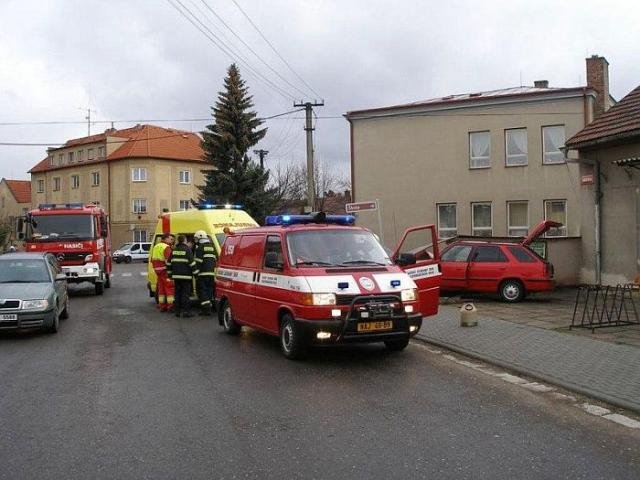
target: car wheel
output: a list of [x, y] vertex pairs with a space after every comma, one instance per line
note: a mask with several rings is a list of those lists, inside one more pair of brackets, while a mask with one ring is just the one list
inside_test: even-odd
[[104, 292], [104, 283], [102, 282], [97, 282], [93, 285], [95, 285], [95, 294], [98, 295], [102, 295]]
[[524, 297], [524, 288], [521, 282], [517, 280], [505, 280], [500, 286], [499, 294], [502, 300], [509, 303], [515, 303], [521, 301]]
[[409, 343], [409, 338], [405, 338], [407, 339], [397, 340], [393, 340], [385, 341], [384, 343], [387, 349], [391, 351], [401, 351], [405, 349], [408, 345]]
[[125, 263], [131, 263], [132, 261], [132, 257], [130, 256], [126, 256], [124, 260], [125, 260]]
[[303, 358], [305, 351], [305, 345], [298, 329], [296, 326], [292, 316], [287, 313], [282, 317], [280, 332], [280, 343], [282, 352], [284, 356], [290, 359], [298, 359]]
[[235, 322], [233, 312], [231, 306], [229, 302], [225, 302], [224, 306], [222, 310], [222, 323], [225, 333], [232, 335], [236, 335], [240, 333], [241, 327]]
[[69, 299], [68, 296], [65, 302], [64, 308], [60, 314], [60, 318], [65, 320], [69, 318]]
[[54, 311], [54, 317], [51, 323], [51, 324], [46, 327], [46, 332], [52, 334], [54, 334], [58, 332], [59, 324], [59, 315], [58, 310]]

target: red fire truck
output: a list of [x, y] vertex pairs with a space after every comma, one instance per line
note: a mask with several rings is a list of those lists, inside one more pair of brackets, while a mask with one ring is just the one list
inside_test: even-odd
[[18, 220], [17, 230], [21, 238], [25, 240], [25, 252], [50, 252], [56, 256], [70, 283], [90, 282], [94, 284], [96, 294], [101, 295], [105, 288], [109, 288], [112, 267], [110, 230], [107, 215], [101, 207], [93, 204], [71, 203], [67, 204], [42, 204]]

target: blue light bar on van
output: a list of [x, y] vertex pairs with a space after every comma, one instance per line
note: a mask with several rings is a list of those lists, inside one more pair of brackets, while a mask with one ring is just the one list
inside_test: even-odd
[[243, 208], [243, 206], [238, 204], [219, 204], [205, 203], [201, 203], [196, 207], [200, 210], [219, 209], [238, 210]]
[[355, 217], [350, 215], [326, 215], [322, 212], [306, 215], [277, 215], [267, 216], [265, 220], [265, 225], [270, 226], [283, 225], [281, 226], [300, 224], [309, 224], [313, 223], [320, 224], [353, 225], [355, 222]]

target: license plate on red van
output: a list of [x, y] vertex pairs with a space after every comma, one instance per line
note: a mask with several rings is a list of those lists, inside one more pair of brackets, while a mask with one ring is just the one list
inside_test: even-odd
[[363, 322], [357, 324], [357, 331], [360, 333], [364, 333], [373, 331], [388, 330], [393, 328], [393, 321], [379, 321], [377, 322]]

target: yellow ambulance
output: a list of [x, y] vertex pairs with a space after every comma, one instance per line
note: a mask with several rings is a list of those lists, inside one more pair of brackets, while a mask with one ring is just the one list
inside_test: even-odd
[[[205, 231], [208, 235], [218, 254], [226, 236], [225, 229], [229, 229], [233, 231], [244, 228], [254, 227], [258, 225], [253, 218], [238, 205], [228, 205], [200, 204], [196, 208], [183, 211], [161, 213], [159, 217], [150, 253], [160, 240], [163, 234], [168, 233], [177, 238], [178, 235], [185, 235], [189, 241], [193, 240], [194, 233], [199, 230]], [[152, 266], [152, 262], [149, 260], [147, 274], [147, 286], [151, 297], [155, 297], [157, 278]]]

